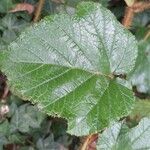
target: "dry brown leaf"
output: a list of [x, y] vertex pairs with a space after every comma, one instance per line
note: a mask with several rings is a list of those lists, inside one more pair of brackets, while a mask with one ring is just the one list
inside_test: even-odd
[[16, 5], [14, 9], [10, 10], [10, 12], [15, 12], [22, 11], [26, 11], [30, 14], [32, 14], [34, 11], [34, 6], [28, 3], [20, 3]]

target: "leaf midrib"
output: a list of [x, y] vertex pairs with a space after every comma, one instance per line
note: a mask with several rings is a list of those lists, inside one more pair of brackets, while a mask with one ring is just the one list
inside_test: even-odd
[[[61, 67], [65, 69], [70, 69], [74, 70], [85, 71], [86, 72], [100, 77], [101, 76], [105, 77], [111, 80], [113, 79], [113, 75], [111, 73], [109, 74], [108, 75], [98, 71], [89, 70], [82, 68], [76, 67], [72, 67], [61, 65], [49, 63], [38, 62], [34, 62], [20, 61], [11, 61], [14, 63], [20, 63], [18, 64], [22, 63], [29, 64], [29, 65], [34, 64], [39, 64], [40, 66], [43, 65], [49, 65], [53, 67]], [[34, 70], [36, 70], [35, 68]], [[32, 72], [31, 70], [30, 72]], [[40, 67], [39, 68], [40, 70]]]

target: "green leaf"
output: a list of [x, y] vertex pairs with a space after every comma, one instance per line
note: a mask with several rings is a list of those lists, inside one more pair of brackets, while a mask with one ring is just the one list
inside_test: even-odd
[[0, 70], [2, 66], [4, 61], [7, 59], [8, 52], [6, 51], [0, 50]]
[[146, 10], [140, 13], [136, 13], [135, 17], [133, 19], [133, 28], [137, 29], [139, 27], [147, 27], [147, 25], [149, 22], [150, 15], [150, 11], [148, 10]]
[[7, 138], [9, 141], [9, 143], [14, 143], [21, 144], [25, 144], [25, 141], [27, 137], [27, 135], [23, 135], [22, 133], [17, 132], [13, 134], [11, 133]]
[[19, 149], [21, 150], [35, 150], [35, 148], [31, 146], [24, 146]]
[[131, 79], [132, 85], [136, 86], [138, 91], [138, 92], [145, 93], [149, 94], [150, 96], [150, 41], [148, 40], [146, 41], [142, 41], [139, 43], [139, 47], [138, 56], [136, 62], [136, 63]]
[[143, 40], [145, 36], [149, 30], [148, 28], [140, 26], [138, 26], [134, 28], [134, 34], [137, 40], [139, 41]]
[[131, 118], [136, 117], [134, 116], [143, 117], [150, 117], [150, 100], [137, 100], [135, 104], [134, 109], [133, 109], [131, 114], [130, 115]]
[[101, 4], [106, 7], [108, 6], [108, 3], [112, 0], [98, 0], [100, 3]]
[[9, 130], [10, 126], [8, 120], [6, 120], [1, 123], [0, 124], [0, 135], [7, 136], [9, 134]]
[[14, 41], [18, 35], [18, 33], [20, 33], [23, 29], [29, 25], [29, 23], [24, 19], [26, 18], [22, 18], [24, 17], [20, 15], [22, 14], [19, 15], [15, 14], [17, 15], [11, 14], [7, 14], [6, 16], [2, 18], [0, 24], [1, 28], [3, 28], [2, 33], [3, 31], [2, 38], [1, 40], [5, 42], [6, 44], [10, 44], [10, 42]]
[[144, 118], [140, 121], [139, 125], [131, 129], [130, 129], [122, 123], [117, 123], [113, 125], [104, 131], [100, 136], [98, 142], [97, 150], [123, 150], [121, 149], [128, 150], [146, 150], [150, 149], [150, 137], [149, 139], [150, 131], [150, 118]]
[[3, 146], [4, 144], [8, 144], [8, 139], [5, 137], [9, 135], [10, 124], [9, 124], [8, 120], [6, 120], [0, 123], [0, 150], [3, 150]]
[[[65, 0], [65, 2], [67, 5], [65, 6], [69, 6], [76, 7], [77, 4], [83, 1], [83, 0], [69, 0]], [[110, 0], [94, 0], [92, 1], [97, 1], [98, 2], [102, 5], [106, 7], [106, 5], [107, 7]], [[84, 0], [85, 1], [90, 1], [88, 0]]]
[[10, 129], [12, 133], [18, 131], [25, 133], [29, 132], [30, 130], [30, 128], [40, 128], [40, 125], [44, 119], [44, 115], [37, 110], [37, 108], [28, 104], [23, 104], [25, 105], [21, 105], [18, 109], [17, 108], [12, 118], [10, 123], [11, 123]]
[[13, 4], [12, 0], [0, 0], [0, 13], [5, 13], [9, 11], [9, 10], [13, 5]]
[[42, 150], [47, 150], [51, 149], [56, 150], [54, 149], [58, 150], [56, 149], [61, 149], [61, 148], [65, 150], [66, 149], [62, 147], [64, 146], [59, 145], [58, 143], [54, 142], [54, 138], [53, 135], [49, 135], [48, 137], [44, 139], [45, 138], [40, 138], [38, 139], [36, 144], [36, 148]]
[[6, 144], [8, 144], [8, 139], [4, 136], [0, 134], [0, 150], [3, 150], [3, 146]]
[[133, 69], [137, 53], [137, 44], [134, 37], [125, 29], [122, 26], [111, 13], [110, 11], [98, 4], [88, 2], [90, 3], [81, 3], [78, 7], [76, 15], [72, 17], [66, 14], [58, 15], [44, 19], [43, 21], [22, 33], [18, 40], [10, 45], [9, 57], [4, 64], [2, 70], [6, 73], [12, 91], [24, 99], [29, 100], [33, 103], [37, 103], [39, 108], [40, 109], [50, 115], [62, 117], [66, 118], [68, 121], [68, 132], [77, 135], [84, 135], [98, 131], [104, 128], [111, 122], [120, 118], [128, 114], [132, 106], [134, 99], [132, 92], [126, 87], [113, 78], [112, 74], [127, 74]]

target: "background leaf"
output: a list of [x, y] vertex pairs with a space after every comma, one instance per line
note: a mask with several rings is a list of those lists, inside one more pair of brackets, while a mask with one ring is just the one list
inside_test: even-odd
[[138, 150], [140, 149], [145, 150], [150, 149], [150, 141], [149, 137], [150, 133], [150, 118], [144, 118], [140, 121], [139, 125], [131, 129], [130, 129], [125, 125], [122, 123], [117, 123], [113, 125], [104, 131], [100, 137], [98, 143], [97, 149], [104, 150], [121, 150], [122, 148], [125, 150]]
[[1, 0], [0, 3], [0, 13], [4, 13], [8, 12], [11, 7], [12, 9], [13, 4], [12, 0]]
[[135, 104], [134, 109], [133, 108], [131, 115], [130, 113], [130, 117], [135, 117], [136, 116], [141, 118], [142, 117], [150, 117], [150, 100], [145, 100], [143, 101], [142, 99], [142, 101], [138, 99]]
[[40, 125], [44, 119], [44, 115], [42, 113], [38, 112], [36, 107], [32, 106], [29, 105], [29, 104], [25, 104], [21, 106], [20, 105], [19, 109], [17, 109], [15, 110], [14, 115], [11, 120], [11, 124], [10, 128], [11, 132], [15, 132], [17, 130], [21, 132], [25, 133], [30, 131], [30, 128], [40, 128]]
[[[65, 120], [55, 118], [51, 118], [45, 115], [38, 111], [37, 107], [30, 104], [29, 102], [25, 103], [25, 102], [20, 100], [19, 98], [12, 95], [8, 100], [9, 113], [6, 116], [6, 117], [0, 120], [0, 150], [3, 150], [3, 145], [5, 148], [7, 144], [11, 145], [11, 144], [20, 146], [19, 147], [19, 149], [24, 149], [28, 150], [32, 148], [33, 149], [52, 149], [52, 147], [55, 149], [59, 149], [63, 148], [64, 150], [71, 145], [74, 150], [74, 146], [72, 143], [75, 138], [78, 142], [77, 137], [72, 137], [66, 133], [66, 131], [67, 125]], [[79, 146], [77, 141], [75, 144], [76, 147], [80, 147]]]
[[131, 81], [133, 86], [136, 86], [138, 92], [143, 93], [150, 95], [150, 66], [149, 68], [150, 64], [150, 43], [148, 39], [147, 41], [143, 41], [139, 42], [139, 50], [137, 59], [135, 68], [133, 73], [131, 77]]

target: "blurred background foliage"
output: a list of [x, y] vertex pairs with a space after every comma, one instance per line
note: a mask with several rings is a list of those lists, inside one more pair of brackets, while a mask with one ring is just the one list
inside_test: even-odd
[[[0, 112], [4, 108], [6, 109], [6, 113], [0, 115], [0, 150], [6, 149], [31, 150], [74, 150], [79, 149], [82, 142], [82, 138], [77, 137], [66, 134], [67, 123], [64, 119], [52, 118], [47, 116], [38, 111], [37, 107], [28, 102], [23, 101], [13, 95], [9, 91], [9, 96], [6, 98], [2, 97], [6, 86], [6, 80], [5, 76], [1, 72], [0, 79], [0, 93], [1, 97], [0, 108]], [[142, 99], [149, 99], [150, 93], [150, 38], [144, 39], [147, 33], [150, 29], [150, 9], [142, 12], [135, 14], [130, 30], [136, 37], [139, 42], [139, 54], [137, 60], [136, 65], [130, 77], [130, 80], [133, 86], [133, 90], [136, 96]], [[34, 15], [34, 11], [30, 14], [27, 9], [22, 11], [11, 12], [18, 4], [22, 4], [26, 3], [30, 4], [33, 8], [37, 8], [38, 0], [0, 0], [0, 51], [4, 51], [7, 50], [9, 44], [17, 38], [21, 32], [34, 23], [33, 21]], [[77, 4], [84, 0], [45, 0], [44, 6], [42, 10], [41, 17], [42, 18], [48, 15], [52, 15], [58, 13], [67, 13], [72, 16], [75, 13]], [[124, 0], [94, 0], [92, 1], [100, 3], [112, 11], [120, 23], [124, 16], [125, 9], [126, 5]], [[137, 101], [135, 108], [131, 114], [131, 120], [127, 123], [131, 126], [137, 123], [137, 119], [145, 116], [150, 115], [150, 105], [148, 101], [138, 100]]]

